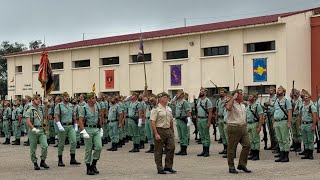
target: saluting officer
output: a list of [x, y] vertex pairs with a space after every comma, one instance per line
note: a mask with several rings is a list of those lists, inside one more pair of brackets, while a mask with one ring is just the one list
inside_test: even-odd
[[304, 102], [302, 106], [300, 107], [299, 114], [298, 123], [299, 129], [301, 128], [302, 137], [304, 146], [305, 146], [305, 152], [304, 157], [301, 157], [301, 159], [313, 159], [314, 141], [314, 135], [316, 128], [317, 116], [317, 109], [313, 102], [310, 101], [311, 96], [306, 90], [304, 93]]
[[[46, 134], [45, 133], [45, 125], [44, 114], [43, 110], [40, 106], [40, 98], [37, 94], [32, 97], [32, 106], [27, 110], [25, 114], [27, 126], [29, 127], [28, 138], [29, 136], [30, 146], [30, 155], [32, 163], [34, 163], [34, 170], [40, 170], [40, 167], [42, 167], [46, 169], [50, 168], [49, 167], [45, 162], [45, 161], [47, 157], [47, 147], [48, 147]], [[37, 144], [38, 140], [39, 141], [41, 148], [41, 157], [40, 155], [41, 160], [40, 166], [39, 168], [37, 161], [38, 160], [36, 156]]]
[[98, 108], [96, 102], [95, 94], [90, 92], [87, 96], [88, 100], [88, 103], [84, 105], [84, 106], [81, 110], [79, 116], [79, 120], [80, 134], [82, 134], [84, 139], [85, 145], [85, 161], [87, 169], [87, 175], [94, 175], [99, 173], [99, 172], [96, 167], [97, 162], [100, 158], [100, 156], [102, 148], [102, 142], [101, 138], [103, 135], [103, 131], [101, 127], [102, 123], [102, 119], [100, 118], [101, 114], [99, 114]]
[[75, 157], [76, 145], [76, 136], [74, 127], [74, 123], [77, 123], [73, 121], [73, 107], [71, 103], [69, 102], [70, 100], [69, 94], [65, 91], [63, 94], [63, 101], [56, 106], [55, 109], [55, 120], [59, 131], [58, 134], [59, 143], [58, 144], [58, 166], [60, 167], [64, 167], [65, 165], [63, 162], [62, 157], [64, 149], [65, 142], [66, 136], [68, 136], [70, 144], [70, 154], [71, 158], [70, 161], [70, 165], [78, 165], [82, 163], [76, 161]]

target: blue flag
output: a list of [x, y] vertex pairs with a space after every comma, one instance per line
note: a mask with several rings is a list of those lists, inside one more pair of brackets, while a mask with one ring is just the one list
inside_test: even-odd
[[144, 55], [143, 40], [141, 35], [140, 39], [140, 43], [139, 50], [137, 57], [138, 61], [144, 61]]
[[253, 59], [253, 81], [256, 82], [263, 82], [267, 81], [267, 58], [255, 58], [257, 59]]

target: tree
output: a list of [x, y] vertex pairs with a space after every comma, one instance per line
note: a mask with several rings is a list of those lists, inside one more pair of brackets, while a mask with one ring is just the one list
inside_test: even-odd
[[7, 60], [4, 56], [8, 54], [9, 54], [22, 51], [27, 49], [25, 45], [17, 42], [11, 44], [9, 41], [3, 41], [0, 46], [0, 93], [1, 97], [7, 95], [7, 73]]
[[41, 40], [33, 40], [35, 41], [31, 41], [29, 44], [29, 49], [32, 50], [40, 48], [44, 48], [45, 47], [45, 43], [44, 45]]

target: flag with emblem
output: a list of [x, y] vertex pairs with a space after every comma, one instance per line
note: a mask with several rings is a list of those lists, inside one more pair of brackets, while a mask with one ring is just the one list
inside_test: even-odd
[[114, 89], [114, 70], [105, 70], [105, 85], [106, 89]]
[[263, 82], [267, 81], [267, 58], [255, 58], [257, 59], [253, 59], [253, 81], [256, 82]]
[[138, 61], [143, 62], [144, 60], [144, 54], [143, 39], [141, 35], [140, 37], [140, 41], [139, 50], [137, 56]]
[[55, 85], [53, 79], [53, 75], [51, 65], [49, 61], [47, 52], [43, 52], [41, 58], [38, 71], [39, 72], [38, 76], [38, 80], [41, 82], [42, 86], [42, 87], [45, 91], [45, 95], [46, 95], [50, 94], [53, 89], [54, 89]]

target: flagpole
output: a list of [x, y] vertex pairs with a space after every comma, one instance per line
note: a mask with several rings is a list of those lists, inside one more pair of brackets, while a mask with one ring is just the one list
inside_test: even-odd
[[235, 64], [234, 55], [233, 58], [233, 77], [234, 89], [236, 88], [235, 83]]
[[[144, 49], [142, 53], [143, 55], [143, 59], [144, 71], [145, 83], [145, 87], [147, 87], [147, 80], [146, 71], [145, 62], [144, 51]], [[140, 28], [140, 39], [141, 37], [140, 42], [142, 39], [142, 32]]]

